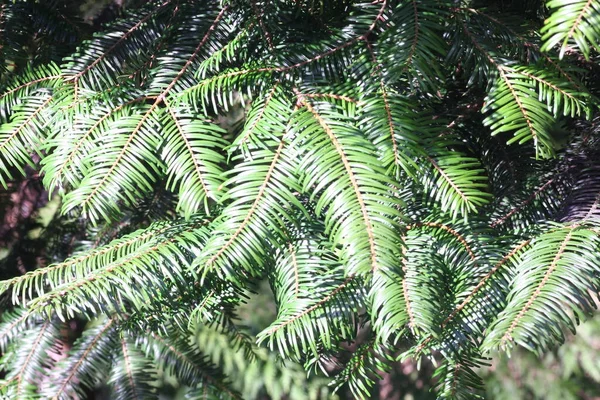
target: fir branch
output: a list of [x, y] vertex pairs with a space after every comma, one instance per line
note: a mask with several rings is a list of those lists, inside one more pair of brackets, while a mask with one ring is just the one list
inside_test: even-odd
[[367, 210], [365, 202], [352, 168], [345, 152], [334, 133], [327, 123], [312, 106], [308, 100], [305, 99], [299, 91], [295, 90], [295, 92], [301, 102], [308, 110], [323, 129], [328, 136], [339, 155], [352, 185], [355, 195], [360, 207], [366, 230], [368, 236], [371, 261], [371, 268], [372, 272], [376, 272], [379, 267], [378, 265], [377, 254], [375, 247], [375, 241], [371, 219]]
[[67, 77], [66, 80], [73, 82], [74, 88], [74, 96], [77, 100], [78, 90], [78, 82], [84, 75], [95, 67], [122, 43], [127, 40], [129, 36], [157, 13], [171, 3], [171, 0], [167, 0], [157, 7], [154, 8], [145, 15], [127, 31], [110, 47], [106, 50], [90, 64], [85, 67], [84, 69], [73, 75]]
[[573, 230], [577, 228], [576, 226], [571, 226], [566, 236], [558, 249], [555, 256], [540, 282], [527, 302], [513, 320], [508, 329], [502, 338], [499, 346], [504, 346], [507, 340], [511, 340], [511, 334], [533, 303], [541, 293], [542, 290], [547, 283], [556, 268], [557, 264], [563, 255], [568, 244], [571, 239], [573, 232]]
[[464, 299], [441, 324], [442, 329], [448, 325], [463, 309], [469, 305], [476, 295], [499, 270], [506, 265], [508, 261], [512, 258], [519, 252], [530, 244], [532, 240], [528, 239], [520, 243], [516, 246], [506, 255], [499, 261], [494, 266], [483, 278], [481, 278], [475, 287], [469, 291], [468, 295]]
[[527, 199], [523, 201], [518, 205], [512, 208], [508, 213], [492, 222], [490, 225], [491, 228], [495, 228], [503, 224], [522, 209], [534, 200], [534, 199], [554, 182], [556, 178], [551, 178], [542, 185], [531, 194]]

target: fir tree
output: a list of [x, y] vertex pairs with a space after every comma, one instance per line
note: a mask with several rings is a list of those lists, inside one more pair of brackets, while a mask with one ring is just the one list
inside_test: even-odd
[[[594, 312], [600, 281], [600, 143], [596, 121], [600, 0], [526, 2], [519, 11], [504, 4], [437, 0], [320, 1], [314, 0], [128, 1], [109, 22], [92, 24], [82, 18], [78, 0], [4, 0], [0, 10], [0, 183], [9, 191], [24, 177], [39, 176], [49, 196], [56, 196], [60, 211], [43, 231], [47, 264], [20, 275], [12, 264], [0, 286], [4, 308], [0, 330], [1, 367], [0, 396], [12, 399], [46, 398], [61, 399], [85, 398], [95, 387], [106, 385], [115, 399], [157, 399], [161, 378], [186, 386], [188, 398], [252, 398], [263, 392], [274, 398], [326, 398], [322, 374], [333, 375], [334, 388], [346, 387], [357, 397], [368, 398], [378, 375], [399, 359], [435, 359], [438, 397], [469, 400], [483, 395], [482, 381], [476, 373], [493, 351], [522, 346], [540, 355], [563, 342], [566, 334]], [[277, 317], [262, 332], [251, 332], [239, 323], [238, 310], [263, 280], [269, 283], [277, 310]], [[321, 378], [306, 390], [303, 368]], [[244, 113], [239, 125], [222, 122], [233, 112]]]

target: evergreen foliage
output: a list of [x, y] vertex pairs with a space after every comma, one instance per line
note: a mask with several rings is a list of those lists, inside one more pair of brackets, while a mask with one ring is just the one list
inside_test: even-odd
[[[130, 1], [108, 22], [95, 27], [84, 20], [76, 0], [6, 0], [0, 5], [0, 182], [6, 190], [35, 170], [49, 196], [58, 196], [61, 210], [42, 232], [48, 243], [47, 264], [19, 275], [15, 269], [0, 285], [4, 306], [0, 335], [1, 398], [82, 398], [103, 384], [115, 399], [157, 399], [162, 381], [187, 387], [187, 398], [253, 398], [263, 393], [275, 398], [324, 398], [330, 395], [321, 375], [334, 375], [332, 391], [343, 386], [358, 398], [369, 398], [376, 380], [398, 359], [437, 359], [437, 396], [452, 399], [480, 398], [485, 392], [477, 371], [494, 351], [521, 346], [540, 354], [562, 343], [596, 308], [600, 279], [600, 122], [597, 118], [600, 0], [529, 2], [518, 17], [500, 3], [437, 0], [319, 1], [314, 0]], [[260, 332], [252, 332], [239, 322], [238, 311], [263, 280], [269, 283], [277, 310], [276, 318]], [[239, 124], [223, 122], [236, 111], [244, 114]], [[308, 384], [302, 368], [317, 376]]]

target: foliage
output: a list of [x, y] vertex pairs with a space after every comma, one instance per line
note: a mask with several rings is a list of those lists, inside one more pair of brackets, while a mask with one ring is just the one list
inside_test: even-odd
[[530, 398], [535, 399], [581, 399], [598, 397], [599, 393], [600, 372], [596, 361], [599, 349], [597, 341], [598, 315], [580, 328], [575, 336], [569, 335], [565, 344], [559, 348], [545, 354], [541, 360], [531, 353], [520, 349], [514, 352], [510, 358], [504, 357], [498, 357], [491, 369], [484, 371], [483, 378], [485, 382], [489, 398], [498, 399]]
[[[495, 351], [511, 351], [517, 344], [541, 355], [562, 342], [596, 307], [599, 282], [600, 182], [597, 102], [599, 1], [549, 1], [547, 13], [533, 1], [518, 18], [499, 3], [486, 8], [476, 2], [424, 1], [258, 1], [254, 0], [126, 2], [107, 23], [101, 14], [84, 19], [77, 1], [3, 1], [0, 11], [0, 182], [8, 194], [24, 179], [42, 181], [36, 192], [54, 196], [60, 211], [40, 226], [37, 237], [47, 248], [38, 261], [16, 267], [7, 260], [0, 287], [6, 309], [0, 329], [1, 370], [0, 395], [12, 398], [83, 398], [104, 384], [112, 398], [156, 398], [167, 387], [184, 387], [187, 398], [329, 397], [322, 375], [334, 375], [332, 390], [349, 390], [354, 397], [369, 398], [377, 380], [398, 360], [429, 358], [438, 362], [433, 378], [439, 398], [479, 398], [485, 391], [477, 371]], [[262, 329], [244, 327], [237, 313], [263, 280], [270, 285], [277, 313]], [[225, 122], [235, 114], [243, 114], [239, 124]], [[26, 239], [17, 234], [9, 253]], [[307, 381], [302, 368], [315, 378]]]

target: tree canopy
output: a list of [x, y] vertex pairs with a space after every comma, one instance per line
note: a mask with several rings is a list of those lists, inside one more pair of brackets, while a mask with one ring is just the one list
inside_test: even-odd
[[[187, 387], [186, 398], [253, 398], [262, 393], [275, 398], [324, 398], [341, 386], [358, 398], [369, 398], [375, 381], [398, 360], [427, 358], [434, 361], [438, 398], [471, 399], [484, 395], [479, 370], [492, 357], [520, 345], [540, 355], [562, 343], [596, 308], [600, 277], [600, 125], [596, 116], [599, 90], [600, 0], [497, 2], [429, 0], [417, 1], [288, 0], [128, 1], [107, 5], [100, 14], [85, 15], [78, 0], [4, 0], [0, 9], [0, 182], [8, 195], [32, 179], [39, 193], [29, 208], [50, 210], [35, 239], [45, 248], [34, 260], [23, 264], [16, 241], [6, 252], [2, 268], [1, 370], [0, 395], [9, 398], [83, 399], [95, 388], [106, 385], [115, 399], [158, 398], [161, 380]], [[258, 332], [243, 325], [238, 315], [242, 306], [263, 307], [251, 297], [254, 292], [272, 294], [277, 316]]]

